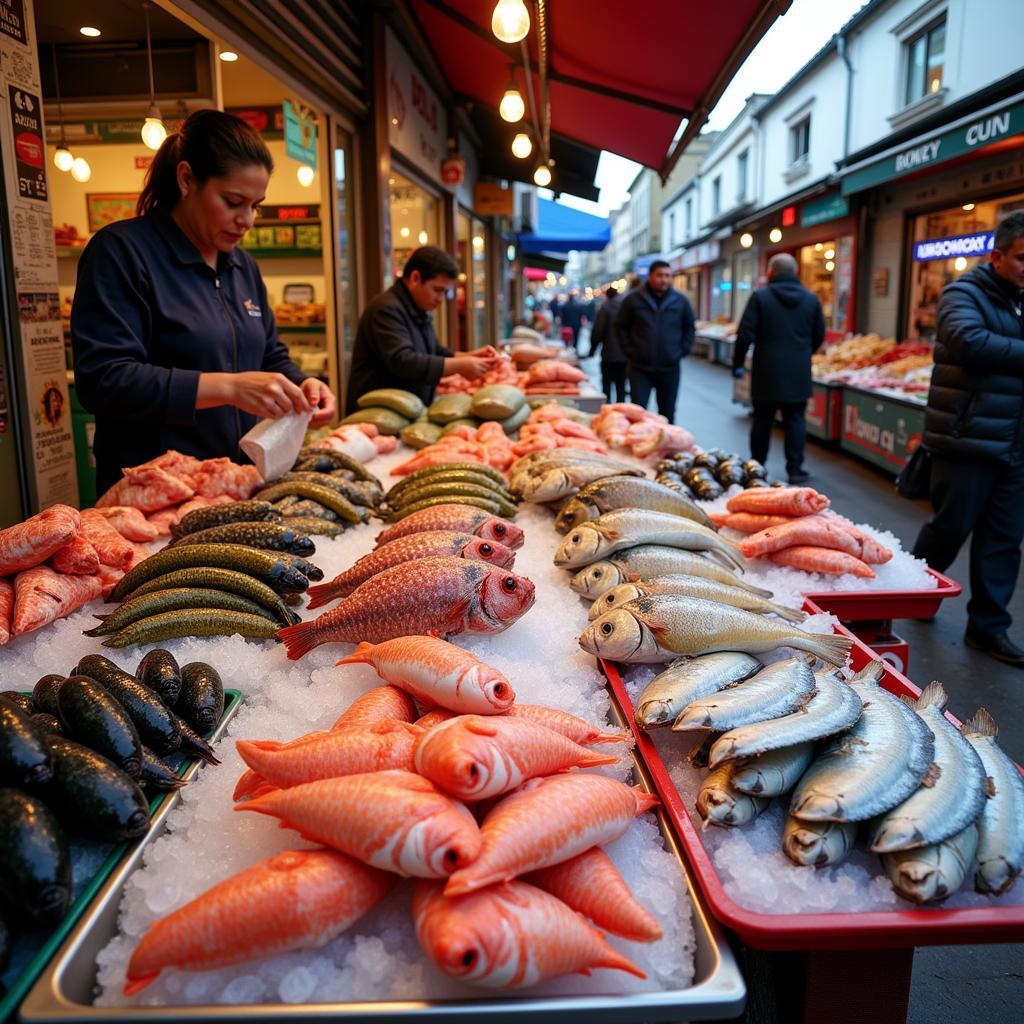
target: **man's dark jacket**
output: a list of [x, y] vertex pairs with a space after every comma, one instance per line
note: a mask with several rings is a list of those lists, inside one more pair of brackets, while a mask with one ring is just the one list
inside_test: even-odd
[[749, 347], [754, 346], [751, 386], [751, 397], [753, 401], [797, 403], [810, 399], [812, 392], [811, 355], [824, 343], [825, 327], [821, 305], [816, 296], [802, 285], [796, 275], [783, 273], [775, 275], [766, 286], [756, 290], [748, 302], [739, 325], [733, 360], [734, 369], [743, 367]]
[[620, 331], [621, 346], [630, 365], [639, 370], [649, 372], [676, 368], [680, 360], [690, 354], [694, 343], [695, 319], [689, 300], [680, 292], [670, 288], [659, 303], [647, 284], [625, 295], [613, 324]]
[[428, 405], [433, 399], [435, 387], [444, 373], [444, 357], [453, 355], [451, 351], [440, 344], [435, 333], [431, 316], [417, 307], [404, 283], [400, 280], [371, 301], [360, 318], [355, 341], [346, 400], [346, 414], [357, 410], [356, 400], [362, 395], [377, 388], [400, 388], [416, 394]]
[[601, 353], [601, 364], [626, 365], [626, 357], [622, 349], [619, 330], [614, 321], [624, 299], [623, 295], [617, 294], [604, 302], [597, 314], [591, 336], [591, 356]]
[[971, 270], [944, 288], [939, 300], [933, 372], [926, 411], [924, 443], [933, 454], [962, 459], [1007, 460], [1013, 451], [1020, 451], [1024, 400], [1024, 326], [1014, 304], [1020, 305], [1020, 292], [997, 276], [989, 263]]

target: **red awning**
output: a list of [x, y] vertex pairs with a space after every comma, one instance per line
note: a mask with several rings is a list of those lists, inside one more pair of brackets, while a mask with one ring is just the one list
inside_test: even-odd
[[549, 272], [540, 268], [525, 266], [523, 273], [527, 281], [542, 281], [546, 279]]
[[[792, 0], [731, 0], [713, 5], [704, 0], [649, 0], [632, 10], [624, 10], [620, 0], [561, 0], [547, 3], [551, 133], [636, 160], [667, 175], [685, 146], [697, 135], [730, 79], [775, 19], [787, 10]], [[501, 44], [490, 31], [492, 0], [412, 0], [412, 8], [455, 93], [495, 108], [507, 86], [509, 62], [517, 63], [517, 84], [526, 98], [520, 46]], [[528, 3], [533, 20], [528, 40], [535, 93], [538, 97], [536, 3]], [[673, 148], [672, 141], [683, 119], [688, 119], [687, 128]]]

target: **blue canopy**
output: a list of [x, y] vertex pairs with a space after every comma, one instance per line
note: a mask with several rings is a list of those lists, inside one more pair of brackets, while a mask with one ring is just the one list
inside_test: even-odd
[[543, 252], [566, 253], [572, 250], [591, 251], [602, 251], [610, 241], [610, 228], [607, 218], [601, 218], [543, 198], [538, 198], [538, 223], [536, 232], [518, 234], [519, 249], [524, 253], [539, 253]]

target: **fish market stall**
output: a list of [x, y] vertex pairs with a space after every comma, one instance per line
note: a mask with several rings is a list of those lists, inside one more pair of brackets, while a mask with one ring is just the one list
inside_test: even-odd
[[906, 465], [914, 449], [922, 441], [926, 403], [924, 395], [904, 395], [886, 390], [870, 389], [846, 384], [843, 389], [843, 403], [841, 447], [873, 464], [896, 474]]

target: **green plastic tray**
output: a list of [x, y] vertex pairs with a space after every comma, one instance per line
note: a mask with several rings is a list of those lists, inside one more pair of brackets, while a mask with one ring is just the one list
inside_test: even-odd
[[[0, 999], [0, 1024], [10, 1019], [27, 993], [122, 859], [132, 846], [146, 837], [113, 845], [110, 853], [70, 907], [65, 917], [45, 940], [37, 952], [16, 977], [11, 980], [10, 986]], [[222, 718], [213, 731], [214, 736], [220, 733], [224, 725], [233, 715], [242, 699], [242, 693], [236, 689], [227, 689], [225, 693], [225, 709]], [[167, 792], [153, 799], [148, 811], [152, 819], [163, 803], [175, 796], [175, 792]], [[180, 777], [198, 764], [198, 757], [184, 761], [177, 771]]]

